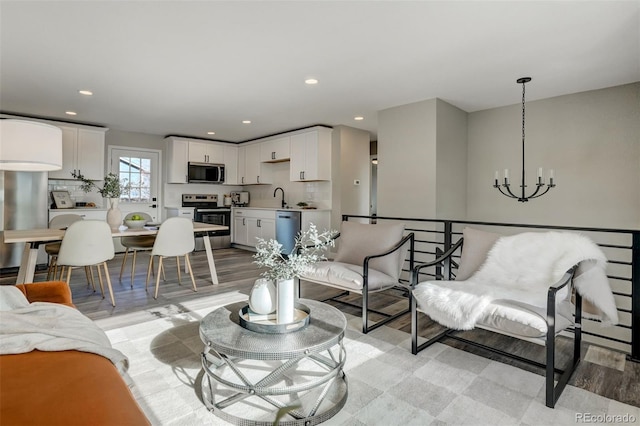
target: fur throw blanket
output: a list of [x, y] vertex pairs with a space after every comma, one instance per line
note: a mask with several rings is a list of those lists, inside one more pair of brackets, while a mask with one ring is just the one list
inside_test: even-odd
[[[120, 373], [124, 374], [128, 368], [128, 358], [122, 353], [112, 347], [110, 342], [104, 331], [94, 324], [92, 320], [73, 308], [59, 304], [44, 302], [36, 302], [29, 304], [25, 298], [26, 303], [20, 303], [12, 309], [5, 307], [0, 312], [0, 355], [26, 353], [34, 350], [47, 351], [55, 351], [74, 350], [98, 354], [110, 360], [117, 368]], [[6, 289], [0, 293], [8, 298], [17, 296]], [[13, 288], [17, 293], [21, 291]]]
[[[607, 324], [617, 324], [618, 318], [616, 304], [606, 274], [606, 258], [598, 246], [585, 236], [563, 232], [549, 232], [541, 233], [529, 232], [499, 238], [489, 252], [486, 260], [479, 270], [466, 281], [431, 281], [418, 284], [413, 290], [419, 309], [441, 324], [453, 329], [470, 330], [486, 315], [491, 315], [491, 303], [500, 299], [546, 309], [548, 288], [560, 280], [566, 272], [579, 263], [572, 284], [582, 297], [593, 304], [601, 313], [600, 318]], [[558, 301], [565, 300], [570, 296], [566, 286], [558, 294]]]

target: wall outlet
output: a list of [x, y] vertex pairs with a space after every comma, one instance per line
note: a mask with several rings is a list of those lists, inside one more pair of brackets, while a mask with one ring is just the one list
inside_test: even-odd
[[356, 186], [360, 185], [360, 180], [356, 179], [355, 181], [354, 179], [354, 185]]

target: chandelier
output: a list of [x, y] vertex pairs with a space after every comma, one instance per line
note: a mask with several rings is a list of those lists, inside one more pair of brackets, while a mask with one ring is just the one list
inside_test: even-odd
[[509, 169], [504, 169], [503, 184], [499, 184], [499, 172], [495, 171], [494, 183], [493, 187], [499, 190], [505, 196], [516, 199], [520, 202], [526, 202], [530, 199], [537, 198], [545, 194], [552, 188], [556, 186], [554, 182], [554, 172], [552, 168], [549, 173], [549, 183], [547, 184], [543, 179], [543, 171], [542, 167], [538, 168], [536, 187], [532, 194], [528, 196], [524, 195], [526, 186], [525, 181], [525, 83], [532, 81], [531, 77], [522, 77], [517, 80], [517, 84], [522, 84], [522, 157], [521, 192], [520, 196], [514, 194], [510, 188]]

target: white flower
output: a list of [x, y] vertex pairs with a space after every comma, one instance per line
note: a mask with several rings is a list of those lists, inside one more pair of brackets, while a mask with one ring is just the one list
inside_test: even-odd
[[257, 252], [254, 256], [254, 263], [261, 267], [268, 268], [261, 275], [266, 278], [272, 280], [280, 280], [289, 279], [299, 276], [307, 270], [311, 264], [325, 259], [323, 252], [329, 247], [334, 247], [334, 237], [337, 231], [325, 231], [319, 234], [316, 227], [312, 222], [308, 230], [300, 232], [296, 238], [294, 246], [290, 254], [282, 254], [282, 245], [273, 239], [267, 240], [259, 238], [256, 247]]

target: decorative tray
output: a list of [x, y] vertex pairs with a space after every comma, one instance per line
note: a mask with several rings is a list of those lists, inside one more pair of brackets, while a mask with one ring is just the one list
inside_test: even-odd
[[297, 331], [307, 326], [310, 320], [310, 308], [303, 304], [299, 303], [295, 303], [294, 322], [281, 324], [276, 323], [275, 314], [262, 315], [253, 313], [250, 309], [248, 305], [243, 306], [239, 312], [239, 321], [241, 326], [249, 330], [260, 333], [281, 334]]

